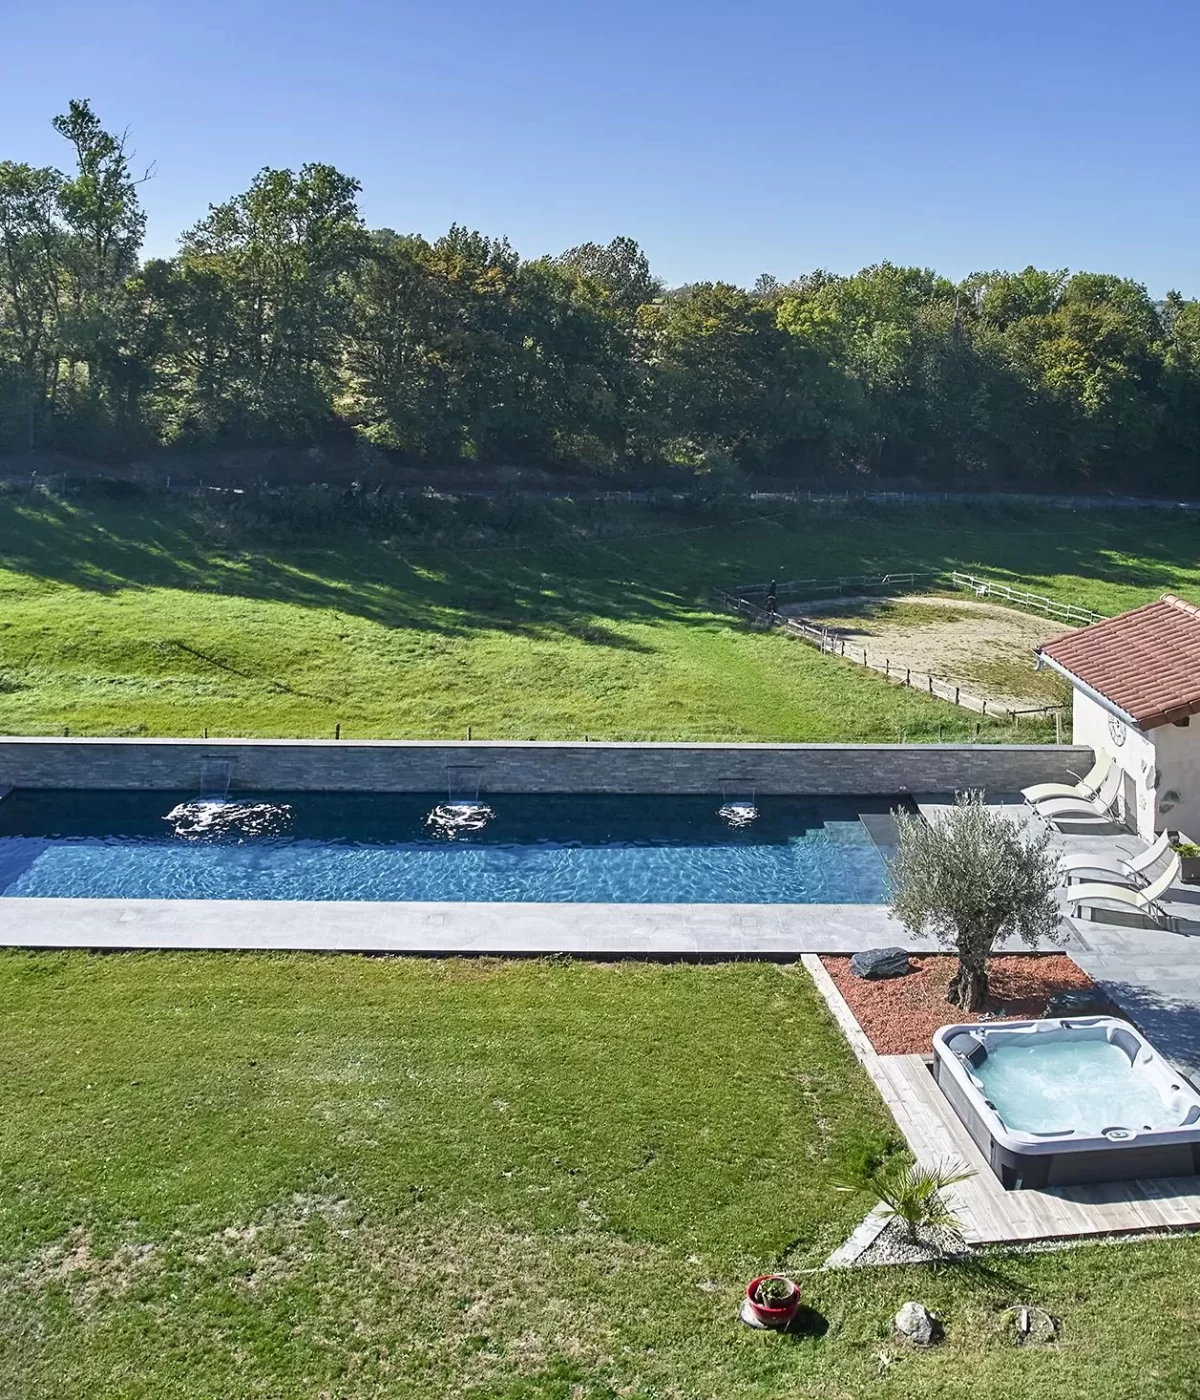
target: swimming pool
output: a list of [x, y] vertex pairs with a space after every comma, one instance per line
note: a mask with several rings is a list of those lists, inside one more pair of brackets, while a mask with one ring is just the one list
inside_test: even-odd
[[239, 793], [224, 801], [200, 801], [191, 793], [18, 790], [0, 801], [0, 896], [85, 898], [664, 903], [883, 903], [888, 895], [887, 867], [895, 799], [766, 797], [744, 804], [721, 797], [485, 794], [476, 802], [449, 803], [439, 794]]

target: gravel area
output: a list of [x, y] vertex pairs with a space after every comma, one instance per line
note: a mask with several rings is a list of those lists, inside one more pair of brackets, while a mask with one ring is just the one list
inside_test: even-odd
[[909, 1239], [906, 1228], [899, 1222], [892, 1220], [870, 1245], [852, 1262], [851, 1267], [891, 1264], [925, 1263], [960, 1257], [969, 1252], [961, 1236], [956, 1231], [943, 1228], [922, 1230], [916, 1243]]
[[[957, 958], [945, 955], [915, 956], [911, 959], [914, 970], [902, 977], [872, 981], [856, 977], [849, 971], [850, 957], [823, 956], [821, 960], [878, 1054], [929, 1054], [933, 1034], [940, 1026], [980, 1020], [980, 1013], [963, 1013], [946, 1002], [946, 990], [957, 966]], [[990, 994], [982, 1014], [990, 1018], [1034, 1019], [1044, 1015], [1049, 998], [1060, 990], [1095, 987], [1092, 979], [1066, 955], [1020, 954], [995, 957], [989, 961]]]

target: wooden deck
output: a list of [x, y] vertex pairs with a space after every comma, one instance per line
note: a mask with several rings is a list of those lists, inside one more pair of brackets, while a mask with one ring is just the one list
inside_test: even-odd
[[1200, 1181], [1195, 1177], [1059, 1187], [1042, 1190], [1005, 1191], [938, 1086], [920, 1055], [877, 1055], [817, 956], [807, 954], [802, 959], [857, 1056], [881, 1094], [917, 1161], [926, 1166], [950, 1162], [964, 1165], [976, 1175], [946, 1193], [969, 1244], [1002, 1243], [1182, 1229], [1200, 1229]]

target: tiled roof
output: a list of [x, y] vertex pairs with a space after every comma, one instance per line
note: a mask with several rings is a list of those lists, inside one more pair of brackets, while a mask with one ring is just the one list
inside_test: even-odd
[[1045, 643], [1037, 650], [1128, 714], [1143, 729], [1154, 728], [1200, 712], [1200, 609], [1168, 593], [1161, 600], [1064, 635]]

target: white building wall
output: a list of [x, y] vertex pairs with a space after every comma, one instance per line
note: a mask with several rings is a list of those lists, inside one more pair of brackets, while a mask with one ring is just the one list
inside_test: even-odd
[[1126, 775], [1120, 794], [1120, 811], [1123, 820], [1145, 839], [1152, 839], [1155, 833], [1157, 810], [1155, 780], [1158, 764], [1154, 736], [1162, 731], [1144, 732], [1117, 719], [1079, 689], [1073, 689], [1073, 742], [1091, 747], [1096, 753], [1109, 755]]
[[1155, 815], [1159, 829], [1179, 830], [1194, 841], [1200, 841], [1200, 716], [1193, 716], [1188, 724], [1182, 727], [1170, 724], [1158, 727], [1149, 732], [1155, 747], [1158, 774]]
[[1073, 737], [1075, 744], [1083, 744], [1112, 757], [1126, 775], [1122, 796], [1122, 818], [1148, 841], [1163, 829], [1177, 830], [1200, 843], [1200, 716], [1194, 716], [1186, 727], [1169, 724], [1146, 731], [1124, 724], [1078, 689], [1073, 690]]

